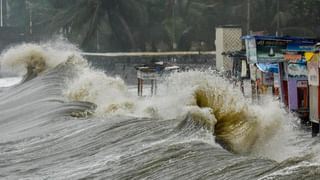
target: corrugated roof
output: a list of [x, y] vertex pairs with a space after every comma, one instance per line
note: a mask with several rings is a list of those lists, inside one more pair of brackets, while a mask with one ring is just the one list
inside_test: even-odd
[[243, 39], [248, 39], [265, 40], [276, 40], [293, 41], [300, 41], [317, 42], [317, 40], [315, 39], [310, 38], [296, 37], [287, 37], [271, 36], [257, 36], [248, 35], [240, 37]]

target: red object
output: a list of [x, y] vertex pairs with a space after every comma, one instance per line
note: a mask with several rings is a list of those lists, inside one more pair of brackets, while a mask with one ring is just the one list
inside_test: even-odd
[[279, 89], [280, 88], [276, 87], [274, 89], [274, 95], [278, 97], [279, 95]]
[[287, 108], [289, 104], [288, 103], [288, 83], [285, 79], [283, 82], [284, 96], [284, 103], [286, 106]]
[[297, 94], [298, 100], [298, 108], [301, 109], [307, 109], [308, 107], [308, 88], [306, 87], [299, 87], [297, 88], [298, 96]]

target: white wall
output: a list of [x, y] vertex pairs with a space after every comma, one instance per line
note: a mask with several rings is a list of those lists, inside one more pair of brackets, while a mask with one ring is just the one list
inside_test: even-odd
[[222, 71], [232, 70], [232, 64], [231, 59], [225, 56], [221, 56], [222, 52], [232, 51], [236, 51], [241, 50], [242, 46], [242, 39], [241, 41], [242, 32], [241, 28], [222, 27], [218, 27], [217, 29], [216, 27], [216, 42], [215, 40], [216, 48], [216, 66], [217, 70]]

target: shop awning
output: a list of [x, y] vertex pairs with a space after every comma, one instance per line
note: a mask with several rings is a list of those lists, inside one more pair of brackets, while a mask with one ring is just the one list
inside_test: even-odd
[[257, 66], [258, 67], [260, 71], [265, 72], [271, 72], [278, 73], [279, 71], [278, 72], [279, 67], [278, 64], [272, 64], [258, 63]]

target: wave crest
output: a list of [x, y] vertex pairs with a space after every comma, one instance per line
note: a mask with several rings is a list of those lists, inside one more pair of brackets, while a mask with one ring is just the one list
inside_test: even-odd
[[[214, 133], [218, 142], [222, 143], [226, 148], [234, 152], [241, 153], [247, 153], [252, 151], [267, 142], [276, 134], [285, 118], [284, 119], [285, 112], [274, 102], [269, 102], [265, 105], [258, 105], [250, 104], [246, 101], [244, 101], [236, 96], [231, 96], [236, 94], [229, 91], [231, 90], [216, 90], [219, 89], [210, 84], [205, 87], [200, 87], [195, 91], [194, 96], [196, 100], [196, 103], [199, 107], [212, 108], [212, 113], [215, 117], [217, 121], [214, 127]], [[233, 87], [231, 91], [234, 91]]]
[[239, 89], [235, 87], [225, 79], [219, 76], [215, 73], [205, 72], [189, 72], [185, 73], [176, 74], [169, 78], [170, 83], [168, 85], [170, 97], [174, 98], [181, 97], [185, 97], [189, 99], [186, 101], [180, 100], [189, 108], [188, 112], [193, 118], [197, 122], [203, 125], [216, 136], [216, 140], [220, 143], [227, 149], [236, 153], [249, 153], [261, 148], [260, 146], [264, 146], [277, 134], [285, 119], [286, 113], [280, 106], [278, 102], [273, 101], [272, 98], [266, 100], [266, 101], [263, 105], [251, 104], [242, 94]]
[[1, 54], [1, 71], [13, 73], [21, 76], [25, 75], [25, 79], [30, 79], [35, 77], [39, 74], [47, 70], [55, 67], [59, 64], [66, 61], [72, 57], [76, 56], [81, 58], [81, 56], [77, 53], [76, 48], [72, 45], [68, 43], [62, 42], [54, 42], [56, 43], [37, 44], [29, 43], [17, 45], [10, 48], [5, 51]]
[[79, 71], [79, 76], [75, 79], [68, 83], [68, 87], [64, 93], [68, 100], [73, 101], [88, 101], [96, 104], [97, 106], [96, 115], [108, 115], [123, 114], [119, 111], [124, 110], [132, 111], [130, 110], [134, 108], [134, 101], [130, 101], [130, 96], [129, 96], [127, 87], [122, 79], [117, 77], [111, 77], [107, 76], [104, 72], [88, 68], [84, 68]]

